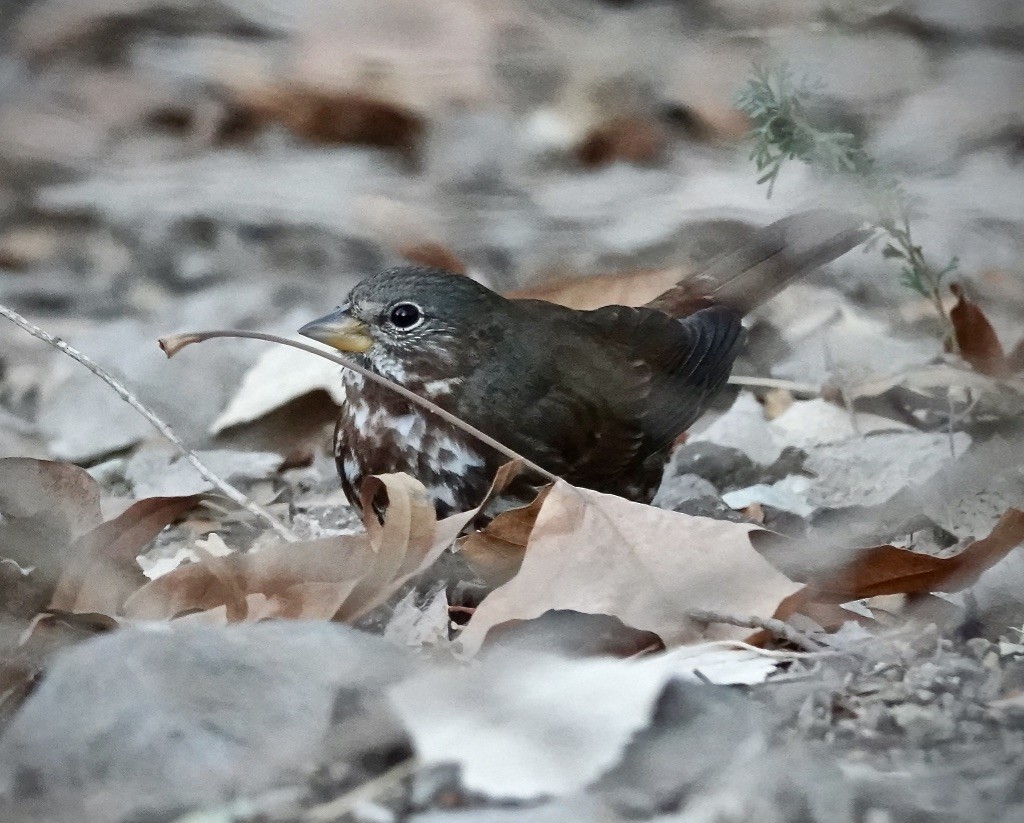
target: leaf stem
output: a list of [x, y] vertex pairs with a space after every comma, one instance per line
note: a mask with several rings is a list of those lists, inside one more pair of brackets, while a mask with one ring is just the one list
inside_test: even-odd
[[226, 330], [196, 331], [162, 337], [158, 342], [169, 358], [186, 346], [215, 338], [235, 338], [256, 339], [288, 346], [319, 356], [358, 373], [365, 378], [385, 387], [409, 401], [440, 417], [446, 422], [463, 431], [512, 460], [520, 461], [525, 467], [551, 482], [557, 482], [560, 478], [429, 400], [346, 357], [291, 339], [261, 332]]

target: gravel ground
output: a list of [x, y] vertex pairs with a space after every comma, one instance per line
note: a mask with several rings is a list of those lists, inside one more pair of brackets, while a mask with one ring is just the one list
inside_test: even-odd
[[[452, 259], [497, 290], [542, 286], [566, 277], [694, 268], [772, 220], [816, 204], [855, 206], [855, 193], [793, 162], [767, 199], [742, 141], [748, 125], [731, 104], [755, 62], [773, 54], [823, 82], [812, 112], [830, 127], [850, 130], [915, 199], [914, 236], [934, 262], [959, 257], [959, 274], [1009, 352], [1024, 329], [1024, 18], [1014, 2], [943, 0], [815, 5], [784, 1], [673, 3], [510, 0], [502, 3], [324, 0], [24, 0], [0, 4], [0, 301], [109, 367], [220, 471], [308, 539], [360, 531], [359, 518], [343, 501], [326, 448], [337, 374], [270, 358], [252, 341], [218, 341], [167, 362], [152, 341], [181, 328], [237, 327], [287, 334], [337, 303], [362, 275], [406, 259]], [[622, 624], [555, 616], [466, 667], [450, 639], [489, 589], [459, 555], [449, 555], [350, 628], [323, 624], [120, 631], [82, 643], [97, 627], [80, 618], [23, 644], [29, 618], [48, 600], [38, 580], [1, 561], [0, 806], [8, 820], [490, 822], [551, 820], [836, 821], [1024, 820], [1020, 762], [1024, 743], [1024, 563], [1012, 552], [964, 595], [865, 602], [877, 622], [824, 637], [810, 621], [797, 627], [827, 644], [806, 657], [780, 643], [781, 660], [747, 679], [707, 678], [709, 662], [656, 664], [584, 654], [635, 649]], [[674, 454], [656, 505], [679, 512], [761, 525], [800, 541], [796, 566], [840, 564], [842, 548], [890, 543], [945, 557], [990, 532], [1004, 512], [1024, 502], [1020, 387], [1013, 380], [944, 384], [941, 324], [878, 253], [851, 253], [759, 312], [736, 372], [754, 385], [732, 386]], [[6, 323], [0, 329], [0, 456], [66, 460], [89, 468], [108, 519], [140, 498], [209, 492], [96, 377]], [[195, 555], [195, 539], [214, 530], [235, 551], [263, 547], [264, 539], [244, 517], [216, 505], [159, 534], [143, 563], [170, 566]], [[244, 377], [259, 362], [269, 396], [247, 390]], [[818, 396], [820, 386], [841, 390], [848, 408]], [[873, 391], [872, 380], [900, 372], [901, 380]]]

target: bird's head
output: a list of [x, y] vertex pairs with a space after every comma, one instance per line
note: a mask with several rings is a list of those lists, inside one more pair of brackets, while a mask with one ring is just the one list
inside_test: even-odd
[[441, 376], [450, 374], [469, 353], [466, 348], [475, 348], [489, 336], [488, 328], [493, 325], [494, 310], [504, 299], [469, 278], [435, 269], [418, 267], [399, 267], [368, 277], [353, 288], [344, 304], [331, 314], [303, 326], [298, 333], [345, 352], [361, 355], [379, 372], [404, 385], [425, 366], [428, 372]]

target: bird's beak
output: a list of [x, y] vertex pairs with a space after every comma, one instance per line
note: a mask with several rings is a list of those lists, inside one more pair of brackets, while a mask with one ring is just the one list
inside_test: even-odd
[[332, 313], [305, 325], [298, 330], [299, 334], [328, 345], [343, 352], [364, 353], [375, 344], [367, 325], [351, 315], [349, 307], [344, 306]]

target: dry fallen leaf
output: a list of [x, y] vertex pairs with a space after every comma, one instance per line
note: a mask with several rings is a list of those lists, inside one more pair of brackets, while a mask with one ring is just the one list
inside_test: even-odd
[[[206, 556], [198, 563], [184, 565], [142, 586], [125, 602], [125, 615], [134, 619], [166, 620], [194, 612], [226, 612], [221, 619], [254, 620], [262, 616], [331, 619], [372, 559], [362, 536], [344, 536], [305, 542], [278, 545], [247, 555], [235, 554], [212, 561]], [[250, 610], [251, 597], [258, 594], [272, 603], [272, 613], [266, 614], [264, 609]], [[312, 593], [319, 595], [314, 602]]]
[[508, 581], [519, 571], [531, 533], [547, 493], [545, 488], [528, 506], [511, 509], [501, 513], [482, 529], [471, 533], [459, 541], [459, 549], [475, 572], [489, 585], [497, 587]]
[[72, 542], [101, 523], [99, 485], [85, 470], [73, 464], [27, 458], [4, 458], [0, 463], [0, 557], [11, 559], [23, 567], [35, 567], [37, 574], [54, 584], [68, 560]]
[[[171, 619], [198, 610], [215, 622], [280, 618], [352, 621], [384, 602], [405, 582], [432, 564], [476, 515], [479, 507], [438, 522], [421, 483], [406, 475], [394, 474], [372, 477], [363, 483], [365, 534], [338, 536], [303, 542], [272, 545], [249, 554], [238, 554], [217, 558], [207, 557], [200, 563], [184, 565], [142, 586], [125, 604], [125, 615], [140, 619]], [[498, 472], [491, 494], [504, 487], [518, 469], [510, 463]], [[373, 505], [386, 492], [388, 504], [382, 522], [378, 520]]]
[[523, 299], [539, 299], [580, 310], [590, 310], [610, 305], [641, 306], [674, 286], [684, 275], [684, 270], [676, 268], [632, 271], [604, 275], [578, 276], [563, 276], [539, 286], [525, 288], [505, 294], [508, 298]]
[[1003, 377], [1010, 373], [1009, 365], [1002, 346], [991, 324], [980, 307], [968, 299], [962, 287], [954, 283], [950, 288], [958, 301], [950, 311], [950, 316], [959, 353], [978, 372], [994, 377]]
[[608, 120], [592, 129], [575, 149], [576, 160], [585, 168], [596, 168], [616, 162], [624, 162], [639, 165], [649, 165], [661, 160], [668, 145], [668, 132], [663, 126], [652, 119], [639, 116], [620, 116]]
[[51, 602], [51, 609], [73, 613], [117, 614], [128, 596], [146, 582], [146, 578], [135, 557], [166, 526], [195, 506], [200, 496], [150, 498], [136, 502], [115, 519], [101, 524], [75, 541]]
[[824, 602], [842, 602], [888, 594], [917, 594], [959, 591], [973, 584], [983, 572], [1024, 541], [1024, 510], [1010, 509], [1000, 520], [988, 536], [972, 543], [957, 555], [941, 558], [891, 546], [880, 546], [861, 551], [854, 561], [838, 573], [819, 580], [810, 581], [808, 598]]
[[199, 497], [150, 498], [136, 502], [115, 519], [100, 523], [99, 486], [87, 472], [72, 464], [21, 458], [10, 458], [0, 461], [0, 554], [34, 569], [33, 577], [43, 594], [52, 610], [73, 613], [117, 614], [125, 598], [146, 580], [134, 558], [166, 525], [194, 506]]
[[801, 588], [770, 565], [752, 548], [748, 535], [755, 527], [667, 511], [559, 483], [548, 493], [534, 527], [518, 574], [483, 599], [460, 638], [466, 651], [473, 654], [483, 643], [490, 630], [506, 622], [533, 619], [553, 609], [614, 616], [632, 628], [654, 632], [669, 646], [704, 639], [744, 638], [750, 630], [714, 624], [705, 636], [687, 614], [696, 610], [767, 618], [772, 616], [781, 602]]
[[[238, 554], [217, 558], [207, 554], [200, 563], [183, 566], [140, 588], [126, 603], [126, 612], [130, 617], [167, 620], [191, 611], [210, 611], [224, 607], [226, 621], [256, 620], [270, 616], [311, 619], [354, 619], [386, 597], [401, 581], [398, 576], [406, 563], [413, 565], [433, 547], [435, 517], [415, 497], [426, 501], [425, 493], [413, 487], [414, 481], [391, 476], [378, 479], [388, 491], [389, 505], [384, 523], [372, 534], [339, 536], [304, 542], [275, 545], [247, 555]], [[250, 614], [249, 604], [256, 602], [260, 607]]]

